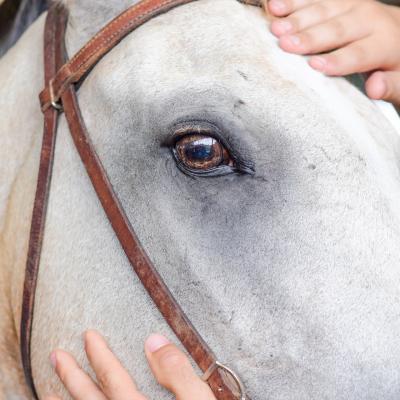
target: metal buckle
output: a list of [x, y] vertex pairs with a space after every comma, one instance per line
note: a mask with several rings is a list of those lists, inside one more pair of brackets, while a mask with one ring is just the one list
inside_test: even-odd
[[50, 102], [51, 106], [57, 110], [62, 112], [63, 108], [61, 104], [58, 99], [55, 98], [53, 85], [54, 79], [54, 78], [49, 81], [49, 82]]
[[217, 369], [221, 369], [230, 375], [236, 383], [239, 390], [239, 395], [240, 400], [246, 400], [246, 393], [245, 387], [243, 383], [237, 374], [231, 369], [218, 361], [215, 361], [204, 373], [202, 377], [200, 378], [205, 382], [207, 382], [212, 375]]

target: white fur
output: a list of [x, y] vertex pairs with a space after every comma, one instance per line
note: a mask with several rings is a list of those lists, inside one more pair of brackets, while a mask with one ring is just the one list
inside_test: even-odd
[[[328, 79], [310, 69], [303, 58], [281, 53], [261, 11], [229, 0], [203, 0], [179, 8], [153, 20], [133, 33], [99, 63], [79, 90], [79, 100], [90, 135], [141, 242], [185, 311], [218, 356], [242, 375], [252, 399], [397, 399], [399, 395], [400, 344], [398, 340], [400, 283], [399, 179], [400, 137], [378, 108], [343, 79]], [[72, 143], [64, 116], [60, 120], [52, 185], [36, 302], [32, 348], [34, 378], [40, 394], [63, 391], [48, 362], [49, 352], [57, 346], [70, 350], [87, 369], [80, 334], [89, 327], [99, 329], [150, 399], [171, 398], [153, 382], [141, 349], [146, 335], [157, 330], [175, 339], [135, 277], [101, 208]], [[6, 399], [23, 398], [24, 389], [16, 355], [22, 280], [40, 142], [41, 117], [35, 97], [41, 86], [43, 17], [0, 63], [0, 79], [8, 78], [0, 114], [1, 128], [1, 250], [0, 312], [9, 318], [0, 320], [0, 352], [8, 357], [0, 362], [0, 388]], [[193, 180], [178, 171], [169, 151], [159, 146], [172, 123], [188, 116], [209, 119], [220, 125], [237, 151], [255, 161], [257, 175]], [[69, 2], [68, 54], [72, 54], [104, 23], [132, 2]]]

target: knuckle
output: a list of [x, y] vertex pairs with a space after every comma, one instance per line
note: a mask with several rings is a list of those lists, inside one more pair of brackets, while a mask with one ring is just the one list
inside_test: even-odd
[[335, 55], [331, 55], [333, 56], [327, 57], [329, 66], [330, 66], [331, 70], [332, 70], [336, 73], [341, 73], [343, 69], [343, 60], [341, 56]]
[[290, 16], [285, 19], [291, 26], [291, 31], [293, 32], [297, 32], [302, 25], [301, 21], [298, 17], [294, 16]]
[[346, 28], [343, 23], [340, 19], [333, 19], [330, 23], [330, 29], [336, 37], [343, 37], [346, 31]]
[[64, 384], [67, 388], [68, 387], [76, 381], [79, 377], [81, 370], [78, 368], [70, 368], [66, 369], [62, 369], [59, 371], [59, 375], [60, 379]]
[[63, 383], [67, 382], [66, 381], [67, 375], [67, 371], [66, 371], [63, 369], [59, 368], [57, 371], [58, 376]]
[[58, 362], [57, 364], [56, 371], [58, 376], [62, 382], [65, 382], [70, 372], [70, 370], [64, 367], [62, 363]]
[[303, 48], [307, 51], [311, 51], [317, 44], [317, 39], [315, 34], [311, 32], [304, 32], [300, 35], [301, 37], [301, 41]]
[[318, 2], [320, 3], [316, 3], [314, 7], [315, 11], [316, 16], [317, 15], [319, 19], [325, 19], [329, 18], [330, 14], [330, 7], [328, 6], [323, 2]]
[[112, 390], [113, 389], [117, 386], [117, 380], [115, 375], [112, 371], [108, 370], [104, 370], [96, 374], [98, 383], [100, 387], [108, 391]]
[[296, 9], [304, 7], [310, 5], [310, 4], [312, 0], [291, 0], [291, 3]]
[[336, 76], [341, 75], [345, 72], [346, 66], [346, 62], [344, 62], [343, 57], [339, 55], [333, 54], [329, 54], [331, 55], [326, 56], [327, 62], [327, 73], [330, 75]]
[[377, 2], [373, 1], [365, 1], [360, 4], [359, 3], [360, 10], [366, 15], [376, 17], [376, 13], [380, 13], [381, 12], [381, 8]]
[[159, 363], [161, 368], [172, 370], [176, 371], [186, 367], [188, 362], [185, 356], [180, 351], [173, 347], [169, 347], [164, 350], [159, 356]]
[[359, 46], [354, 46], [352, 50], [352, 62], [355, 63], [364, 63], [366, 59], [366, 54], [367, 56], [366, 50], [364, 46], [358, 45]]
[[286, 0], [290, 12], [294, 12], [302, 8], [310, 5], [311, 1], [312, 0]]
[[287, 0], [286, 3], [287, 9], [291, 12], [293, 12], [297, 7], [297, 0]]
[[169, 390], [175, 393], [181, 385], [190, 384], [192, 381], [194, 372], [187, 357], [174, 346], [168, 346], [158, 354], [158, 363], [160, 368], [163, 372], [157, 376], [157, 379], [160, 384]]

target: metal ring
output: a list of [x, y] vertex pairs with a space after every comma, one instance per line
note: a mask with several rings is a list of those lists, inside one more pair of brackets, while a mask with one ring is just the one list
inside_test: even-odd
[[56, 99], [54, 94], [53, 83], [54, 79], [51, 79], [49, 82], [50, 101], [51, 106], [57, 110], [62, 112], [63, 108], [60, 102], [58, 100], [60, 99]]
[[63, 108], [61, 104], [62, 103], [56, 103], [58, 102], [51, 101], [51, 103], [50, 103], [52, 107], [59, 111], [62, 111], [63, 109]]
[[246, 400], [246, 392], [245, 387], [243, 383], [237, 374], [230, 368], [223, 364], [218, 361], [215, 361], [204, 373], [201, 379], [205, 382], [207, 382], [212, 375], [217, 369], [221, 369], [228, 373], [233, 379], [237, 385], [240, 392], [239, 394], [240, 396], [240, 400]]

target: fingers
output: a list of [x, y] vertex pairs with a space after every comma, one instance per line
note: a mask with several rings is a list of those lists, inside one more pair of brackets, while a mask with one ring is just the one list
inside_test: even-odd
[[313, 68], [331, 76], [340, 76], [347, 75], [358, 72], [359, 73], [373, 70], [379, 67], [381, 63], [374, 53], [370, 51], [371, 45], [367, 38], [350, 44], [329, 54], [315, 56], [310, 58], [309, 63]]
[[114, 400], [145, 400], [145, 397], [138, 390], [133, 380], [125, 369], [109, 348], [107, 344], [101, 335], [95, 331], [87, 331], [85, 335], [85, 347], [88, 358], [97, 378], [98, 383], [104, 394], [108, 398]]
[[[89, 360], [98, 380], [98, 385], [82, 370], [72, 356], [66, 352], [59, 350], [52, 353], [51, 360], [62, 382], [74, 400], [104, 400], [108, 399], [113, 400], [147, 400], [137, 389], [135, 384], [127, 372], [116, 357], [112, 353], [107, 344], [101, 335], [94, 331], [88, 331], [85, 335], [85, 349]], [[56, 397], [49, 397], [45, 400], [60, 400]]]
[[364, 24], [359, 25], [351, 23], [354, 17], [349, 13], [333, 19], [331, 19], [324, 23], [312, 27], [306, 30], [293, 35], [285, 35], [280, 38], [279, 43], [283, 50], [298, 54], [312, 54], [329, 51], [345, 45], [351, 42], [362, 39], [368, 35], [368, 27]]
[[277, 37], [290, 33], [294, 33], [302, 31], [311, 27], [325, 22], [333, 18], [346, 13], [352, 8], [352, 1], [347, 1], [327, 0], [325, 1], [321, 1], [314, 3], [307, 7], [305, 7], [293, 13], [287, 17], [274, 20], [271, 24], [271, 30]]
[[371, 75], [366, 82], [366, 91], [368, 96], [373, 99], [381, 100], [385, 100], [391, 102], [399, 107], [400, 105], [400, 71], [395, 71], [385, 72], [379, 71], [372, 74]]
[[60, 379], [74, 400], [106, 400], [106, 397], [101, 392], [94, 382], [91, 379], [79, 366], [73, 357], [69, 354], [61, 350], [57, 350], [51, 354], [51, 360]]
[[274, 15], [279, 17], [286, 16], [292, 13], [297, 10], [315, 3], [320, 0], [268, 0], [268, 8], [270, 12]]
[[[139, 392], [127, 372], [113, 354], [100, 334], [94, 331], [88, 331], [85, 336], [85, 346], [87, 355], [99, 382], [99, 386], [82, 370], [71, 355], [61, 350], [56, 351], [52, 353], [51, 360], [62, 382], [74, 400], [146, 400], [144, 396]], [[146, 341], [145, 350], [150, 366], [158, 382], [173, 393], [177, 400], [216, 400], [209, 386], [198, 377], [186, 355], [164, 337], [159, 335], [153, 335]], [[45, 400], [61, 400], [57, 397], [49, 396]]]
[[[396, 71], [400, 69], [400, 43], [397, 39], [400, 33], [400, 12], [397, 8], [382, 4], [378, 1], [364, 0], [272, 0], [268, 3], [271, 14], [280, 17], [271, 22], [271, 30], [279, 39], [279, 44], [282, 49], [292, 53], [306, 55], [321, 54], [317, 57], [313, 57], [308, 61], [312, 67], [328, 75], [340, 76], [357, 72], [365, 72], [375, 70]], [[371, 83], [371, 91], [376, 97], [377, 86], [381, 86], [380, 92], [384, 84], [381, 79], [380, 83]], [[386, 90], [391, 91], [394, 84], [387, 82]], [[396, 90], [394, 95], [386, 94], [391, 98], [398, 95]]]
[[154, 375], [159, 383], [174, 394], [177, 400], [216, 400], [209, 386], [197, 376], [189, 360], [184, 353], [162, 336], [158, 335], [151, 335], [145, 344], [145, 352]]

